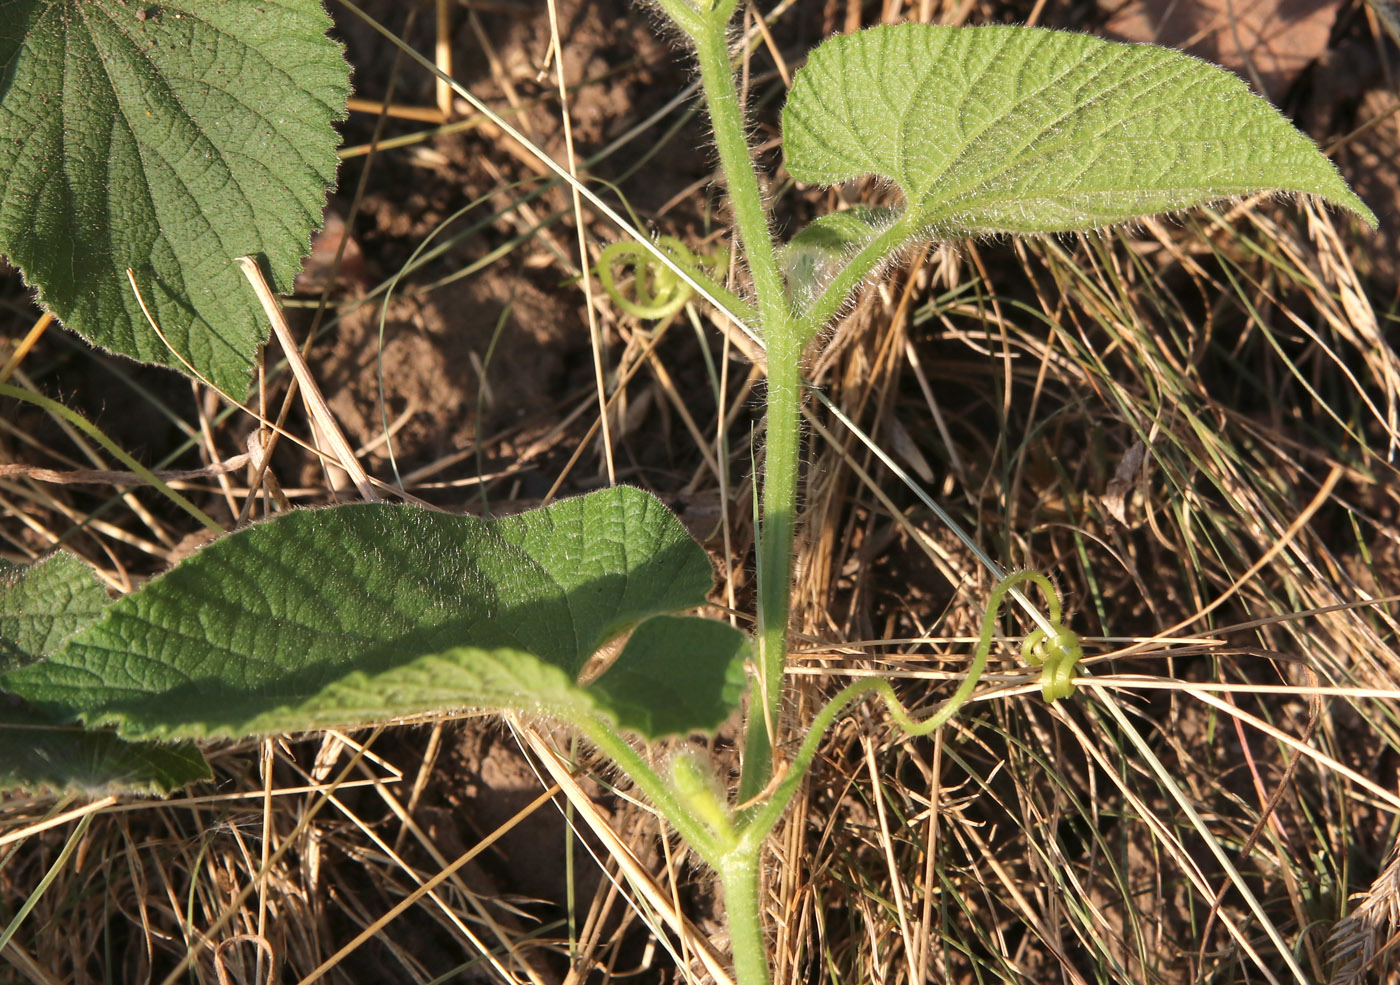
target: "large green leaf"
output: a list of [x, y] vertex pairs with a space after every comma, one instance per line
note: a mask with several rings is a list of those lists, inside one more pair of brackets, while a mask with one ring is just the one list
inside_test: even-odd
[[908, 24], [877, 27], [829, 40], [817, 48], [797, 75], [782, 116], [787, 169], [800, 181], [830, 185], [865, 175], [880, 175], [897, 183], [920, 229], [945, 239], [987, 233], [1046, 233], [1088, 229], [1267, 189], [1314, 194], [1375, 224], [1375, 219], [1313, 143], [1234, 75], [1182, 53], [1152, 46], [1117, 44], [1078, 34], [1005, 26], [958, 28]]
[[[206, 763], [194, 743], [125, 742], [109, 732], [89, 731], [56, 721], [54, 717], [8, 696], [0, 695], [0, 789], [123, 790], [141, 793], [166, 793], [211, 775]], [[0, 561], [0, 668], [8, 669], [28, 665], [47, 657], [79, 630], [95, 621], [109, 602], [106, 590], [88, 564], [69, 554], [58, 553], [34, 565], [22, 566]]]
[[151, 4], [130, 0], [10, 0], [0, 16], [0, 246], [61, 321], [96, 344], [144, 361], [181, 368], [181, 363], [147, 324], [126, 278], [129, 267], [169, 343], [217, 385], [241, 395], [248, 383], [256, 348], [268, 333], [265, 319], [234, 260], [241, 255], [262, 255], [277, 290], [289, 290], [336, 173], [338, 137], [330, 124], [343, 117], [350, 83], [341, 48], [324, 33], [331, 24], [318, 0], [180, 0]]
[[[724, 623], [709, 619], [660, 616], [642, 623], [632, 635], [614, 665], [588, 688], [609, 710], [621, 726], [643, 735], [674, 734], [687, 730], [714, 732], [737, 706], [747, 682], [742, 659], [729, 659], [736, 654], [736, 631]], [[676, 728], [672, 720], [694, 723], [687, 729]]]
[[450, 515], [412, 507], [372, 504], [295, 512], [217, 541], [138, 592], [117, 602], [47, 662], [6, 675], [5, 685], [25, 697], [95, 724], [113, 722], [130, 737], [231, 736], [353, 724], [455, 707], [512, 707], [570, 719], [602, 717], [646, 736], [713, 730], [738, 702], [737, 675], [746, 647], [744, 635], [726, 626], [692, 618], [663, 620], [644, 634], [650, 658], [663, 663], [688, 692], [685, 702], [658, 695], [651, 718], [639, 713], [636, 678], [666, 673], [633, 656], [616, 662], [630, 680], [610, 690], [600, 682], [585, 688], [575, 683], [586, 662], [602, 645], [647, 617], [703, 604], [714, 579], [708, 557], [664, 506], [642, 491], [619, 487], [498, 521]]

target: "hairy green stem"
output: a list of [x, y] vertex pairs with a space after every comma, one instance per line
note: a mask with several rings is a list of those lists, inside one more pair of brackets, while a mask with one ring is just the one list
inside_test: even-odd
[[[778, 734], [787, 646], [800, 442], [801, 350], [819, 323], [794, 318], [771, 235], [769, 217], [746, 135], [743, 109], [730, 56], [728, 25], [736, 0], [719, 0], [710, 7], [692, 6], [684, 0], [659, 0], [693, 42], [740, 247], [754, 284], [762, 338], [768, 356], [768, 405], [758, 549], [758, 621], [759, 663], [756, 686], [751, 694], [739, 795], [742, 801], [757, 796], [773, 774], [772, 736]], [[770, 980], [759, 895], [759, 870], [763, 847], [761, 839], [731, 849], [717, 867], [723, 887], [737, 983], [741, 985], [768, 985]]]
[[762, 843], [758, 842], [757, 850], [747, 849], [737, 850], [722, 862], [718, 869], [723, 892], [736, 982], [740, 985], [769, 985], [771, 980], [762, 916], [759, 873]]
[[771, 348], [774, 334], [796, 330], [790, 323], [789, 307], [757, 172], [747, 140], [743, 110], [731, 60], [726, 21], [716, 15], [704, 18], [702, 29], [692, 34], [706, 105], [710, 115], [721, 166], [727, 186], [736, 229], [757, 296], [764, 340]]
[[817, 331], [834, 318], [866, 279], [874, 273], [896, 253], [906, 247], [920, 235], [924, 223], [911, 207], [892, 225], [863, 248], [842, 268], [802, 315], [803, 321]]
[[755, 796], [767, 782], [772, 770], [771, 736], [778, 734], [790, 604], [793, 535], [800, 447], [801, 349], [815, 325], [794, 319], [770, 231], [769, 218], [746, 134], [743, 109], [730, 58], [727, 19], [732, 3], [721, 3], [708, 15], [700, 14], [701, 27], [693, 31], [682, 21], [694, 44], [706, 101], [740, 243], [753, 281], [768, 360], [768, 406], [758, 559], [758, 634], [760, 652], [757, 685], [750, 702], [740, 800]]
[[751, 693], [744, 760], [739, 789], [740, 802], [756, 797], [767, 783], [772, 772], [771, 739], [778, 735], [786, 654], [793, 563], [792, 559], [800, 450], [801, 345], [792, 332], [782, 338], [770, 336], [766, 429], [762, 509], [758, 548], [758, 622], [759, 668], [755, 691]]
[[693, 816], [645, 759], [609, 724], [601, 720], [574, 720], [576, 724], [590, 742], [617, 765], [633, 782], [651, 804], [667, 819], [677, 832], [707, 864], [719, 869], [722, 853], [734, 846], [719, 843], [714, 835]]

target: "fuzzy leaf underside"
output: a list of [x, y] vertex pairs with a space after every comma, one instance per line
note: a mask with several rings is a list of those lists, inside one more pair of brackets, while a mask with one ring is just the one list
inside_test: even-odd
[[[23, 697], [94, 725], [114, 722], [124, 736], [150, 738], [237, 736], [356, 724], [447, 709], [510, 707], [570, 719], [602, 717], [648, 737], [714, 729], [738, 703], [732, 684], [747, 647], [742, 633], [721, 624], [722, 636], [695, 634], [696, 618], [662, 620], [654, 630], [644, 619], [703, 604], [714, 577], [705, 553], [657, 499], [639, 490], [619, 487], [495, 521], [444, 514], [407, 506], [367, 504], [294, 512], [220, 539], [137, 592], [115, 603], [46, 662], [7, 675], [5, 685]], [[601, 686], [575, 683], [585, 663], [602, 645], [640, 622], [657, 653], [696, 692], [688, 704], [667, 703], [646, 722]]]
[[[52, 716], [9, 697], [0, 697], [0, 790], [119, 791], [144, 794], [165, 794], [211, 775], [201, 753], [192, 743], [126, 742], [111, 733], [88, 731], [58, 722]], [[30, 665], [57, 651], [76, 632], [95, 621], [110, 601], [104, 587], [88, 564], [75, 557], [61, 552], [35, 564], [23, 566], [0, 561], [0, 670]]]
[[[216, 385], [239, 396], [247, 389], [256, 348], [267, 336], [267, 322], [234, 260], [243, 254], [261, 257], [277, 291], [289, 291], [336, 174], [338, 137], [331, 124], [344, 116], [350, 75], [340, 47], [325, 34], [331, 23], [318, 0], [177, 0], [154, 5], [125, 0], [14, 0], [0, 19], [0, 246], [62, 323], [98, 345], [147, 362], [184, 369], [170, 345]], [[150, 328], [127, 281], [126, 268], [130, 269], [170, 347]]]
[[782, 115], [787, 169], [800, 181], [828, 185], [867, 175], [883, 176], [898, 185], [921, 228], [942, 239], [992, 233], [1047, 233], [1086, 230], [1238, 196], [1273, 190], [1316, 195], [1375, 224], [1375, 218], [1311, 141], [1234, 75], [1183, 53], [1148, 45], [1127, 45], [1070, 33], [1010, 26], [954, 27], [906, 24], [876, 27], [831, 39], [816, 48], [796, 77]]

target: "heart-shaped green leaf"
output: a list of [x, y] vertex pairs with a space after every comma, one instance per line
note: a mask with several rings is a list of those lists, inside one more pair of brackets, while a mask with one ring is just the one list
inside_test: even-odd
[[[267, 335], [266, 320], [234, 260], [243, 254], [262, 257], [277, 289], [288, 292], [336, 174], [338, 136], [330, 124], [344, 116], [350, 77], [339, 45], [326, 36], [330, 21], [318, 0], [177, 0], [152, 4], [131, 0], [18, 0], [5, 4], [0, 24], [0, 246], [63, 323], [96, 344], [144, 361], [183, 369], [171, 346], [215, 384], [241, 397], [249, 380], [256, 348]], [[126, 278], [129, 267], [169, 346], [150, 328]]]
[[[7, 675], [5, 685], [24, 697], [96, 724], [115, 722], [124, 736], [162, 738], [248, 735], [355, 724], [445, 709], [510, 707], [569, 719], [602, 718], [650, 737], [714, 729], [738, 703], [737, 676], [747, 647], [744, 635], [723, 624], [693, 618], [644, 623], [613, 669], [627, 679], [615, 685], [576, 683], [585, 663], [605, 643], [649, 617], [703, 604], [714, 577], [706, 554], [657, 499], [636, 489], [618, 487], [497, 521], [444, 514], [406, 506], [371, 504], [295, 512], [223, 538], [107, 610], [48, 661]], [[667, 673], [687, 691], [684, 702], [659, 692], [644, 715], [637, 709], [649, 701], [636, 682], [648, 676], [660, 688]]]
[[787, 169], [800, 181], [830, 185], [864, 175], [879, 175], [896, 182], [919, 229], [944, 239], [989, 233], [1045, 233], [1092, 229], [1156, 213], [1269, 190], [1313, 194], [1356, 213], [1374, 226], [1375, 218], [1308, 138], [1230, 73], [1179, 52], [1151, 46], [1117, 44], [1078, 34], [1005, 26], [958, 28], [910, 24], [882, 26], [831, 39], [817, 48], [797, 75], [782, 116]]

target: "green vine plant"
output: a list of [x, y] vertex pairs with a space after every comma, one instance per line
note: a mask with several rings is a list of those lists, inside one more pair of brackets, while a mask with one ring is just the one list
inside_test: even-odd
[[[1047, 702], [1071, 697], [1082, 651], [1046, 575], [1024, 570], [998, 580], [967, 676], [929, 719], [910, 718], [885, 680], [860, 680], [819, 710], [790, 760], [781, 749], [805, 356], [863, 284], [910, 246], [929, 239], [1084, 231], [1267, 190], [1314, 196], [1376, 222], [1310, 140], [1230, 74], [1177, 52], [1025, 27], [880, 26], [823, 42], [796, 75], [781, 117], [786, 170], [799, 181], [828, 186], [874, 174], [900, 190], [901, 206], [824, 215], [783, 245], [774, 240], [732, 62], [730, 26], [738, 0], [657, 0], [697, 62], [752, 305], [716, 284], [723, 271], [675, 239], [608, 247], [596, 271], [615, 304], [641, 319], [673, 315], [690, 296], [670, 270], [717, 298], [767, 352], [767, 421], [758, 513], [756, 632], [752, 638], [720, 621], [682, 613], [704, 606], [715, 581], [707, 555], [654, 496], [616, 487], [508, 518], [482, 519], [381, 502], [286, 513], [222, 537], [135, 592], [110, 602], [93, 572], [67, 554], [0, 570], [0, 684], [22, 702], [0, 728], [62, 736], [36, 756], [7, 754], [0, 772], [11, 785], [171, 791], [209, 775], [197, 741], [348, 726], [463, 708], [517, 709], [566, 721], [618, 766], [722, 883], [737, 983], [770, 982], [760, 888], [765, 841], [797, 792], [825, 731], [853, 701], [879, 694], [898, 727], [915, 734], [937, 730], [966, 706], [988, 662], [1002, 601], [1033, 585], [1046, 600], [1021, 648]], [[333, 169], [334, 120], [343, 114], [348, 75], [318, 3], [294, 0], [273, 13], [248, 0], [200, 0], [163, 4], [158, 18], [123, 0], [75, 7], [72, 18], [45, 17], [54, 3], [24, 0], [0, 31], [0, 60], [12, 77], [0, 103], [0, 245], [61, 319], [99, 344], [150, 361], [170, 362], [114, 279], [131, 267], [171, 340], [206, 377], [231, 393], [246, 387], [262, 332], [234, 268], [239, 254], [267, 257], [275, 285], [287, 287]], [[724, 790], [710, 764], [684, 753], [659, 772], [635, 744], [715, 731], [739, 709], [748, 690], [743, 758], [737, 790]], [[288, 159], [243, 173], [254, 138]], [[595, 654], [619, 638], [626, 642], [602, 674], [581, 675]], [[283, 105], [276, 133], [237, 107]], [[83, 224], [112, 214], [134, 216], [129, 231]], [[103, 75], [65, 75], [64, 65], [103, 65]], [[226, 199], [268, 182], [267, 198]], [[170, 139], [189, 139], [189, 154], [165, 154]]]

